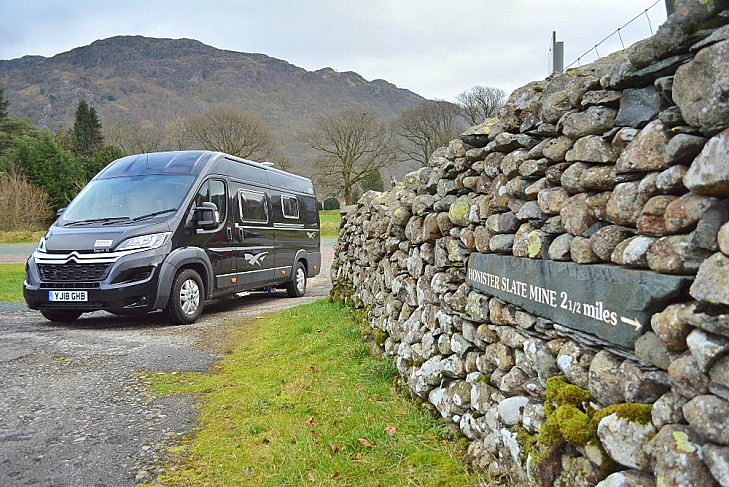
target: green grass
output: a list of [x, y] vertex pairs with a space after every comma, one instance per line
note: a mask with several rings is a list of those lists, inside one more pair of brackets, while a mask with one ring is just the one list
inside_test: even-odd
[[401, 391], [397, 371], [392, 362], [373, 357], [360, 337], [359, 325], [343, 306], [322, 300], [245, 323], [234, 332], [229, 355], [220, 361], [212, 374], [159, 374], [152, 376], [155, 391], [160, 394], [193, 393], [201, 395], [200, 429], [186, 443], [172, 451], [173, 459], [162, 483], [174, 485], [214, 485], [297, 486], [301, 485], [374, 486], [447, 486], [478, 485], [487, 480], [470, 472], [462, 456], [463, 443], [452, 439], [450, 433]]
[[47, 232], [44, 230], [42, 231], [0, 231], [0, 244], [17, 243], [37, 243], [42, 236]]
[[340, 210], [324, 210], [326, 211], [319, 211], [320, 221], [321, 238], [337, 238], [339, 226], [341, 219]]
[[23, 301], [23, 281], [25, 277], [25, 263], [18, 263], [16, 264], [0, 264], [0, 301]]

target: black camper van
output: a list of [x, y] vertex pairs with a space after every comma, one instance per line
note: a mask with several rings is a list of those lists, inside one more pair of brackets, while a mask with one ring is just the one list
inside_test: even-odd
[[182, 151], [133, 155], [116, 160], [98, 173], [60, 214], [27, 262], [24, 295], [29, 308], [39, 310], [49, 320], [62, 322], [73, 321], [86, 311], [104, 310], [117, 314], [136, 314], [162, 309], [172, 323], [192, 323], [200, 316], [205, 300], [273, 288], [285, 288], [289, 296], [296, 297], [305, 294], [307, 278], [318, 275], [321, 263], [319, 221], [314, 190], [311, 180], [261, 164], [217, 152], [199, 151]]

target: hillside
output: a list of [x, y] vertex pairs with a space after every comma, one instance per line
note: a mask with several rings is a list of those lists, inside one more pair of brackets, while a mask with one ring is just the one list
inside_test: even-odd
[[261, 54], [252, 54], [218, 49], [190, 39], [159, 39], [136, 36], [121, 36], [102, 40], [51, 57], [29, 56], [12, 60], [0, 60], [0, 85], [10, 103], [10, 116], [28, 117], [36, 126], [54, 129], [71, 126], [78, 101], [85, 99], [95, 107], [103, 124], [114, 122], [150, 122], [156, 125], [177, 117], [200, 112], [210, 106], [222, 104], [243, 108], [259, 115], [272, 129], [285, 150], [291, 155], [297, 153], [295, 134], [309, 125], [310, 120], [324, 114], [330, 114], [342, 108], [361, 105], [368, 107], [385, 119], [393, 119], [401, 108], [413, 106], [424, 100], [419, 95], [382, 80], [367, 81], [355, 72], [337, 72], [329, 67], [311, 72], [284, 61]]

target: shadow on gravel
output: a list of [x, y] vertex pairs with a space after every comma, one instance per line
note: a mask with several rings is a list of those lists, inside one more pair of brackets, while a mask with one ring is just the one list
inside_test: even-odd
[[[216, 316], [225, 315], [233, 310], [248, 314], [257, 314], [255, 308], [262, 306], [269, 307], [280, 303], [285, 306], [298, 305], [292, 298], [288, 297], [285, 291], [270, 293], [254, 293], [248, 296], [232, 299], [219, 299], [206, 302], [201, 318], [194, 325], [174, 325], [169, 323], [161, 311], [157, 311], [146, 314], [136, 315], [116, 315], [102, 311], [97, 311], [81, 315], [76, 321], [68, 323], [55, 323], [43, 320], [40, 324], [56, 330], [61, 329], [75, 330], [107, 328], [135, 330], [136, 329], [159, 328], [174, 328], [192, 326], [201, 322], [214, 321]], [[263, 313], [270, 312], [266, 309], [259, 312]]]

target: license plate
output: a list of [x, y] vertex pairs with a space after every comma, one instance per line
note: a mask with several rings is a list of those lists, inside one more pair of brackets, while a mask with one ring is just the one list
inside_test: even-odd
[[54, 302], [84, 302], [88, 301], [87, 291], [49, 291], [49, 301]]

